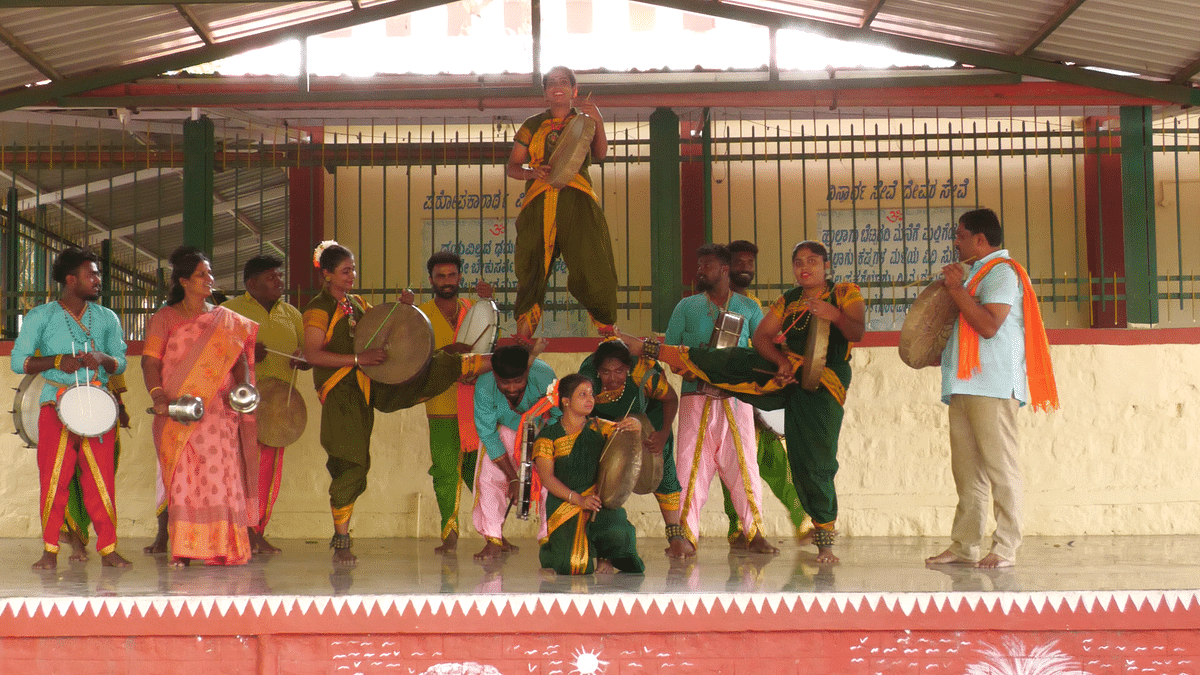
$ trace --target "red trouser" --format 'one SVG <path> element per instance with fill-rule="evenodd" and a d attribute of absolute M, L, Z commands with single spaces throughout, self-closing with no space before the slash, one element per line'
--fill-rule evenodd
<path fill-rule="evenodd" d="M 116 548 L 114 477 L 115 473 L 114 451 L 116 428 L 97 438 L 83 438 L 67 430 L 60 420 L 53 405 L 42 405 L 39 417 L 38 463 L 41 489 L 41 518 L 45 550 L 57 553 L 59 533 L 65 518 L 65 511 L 69 496 L 69 485 L 78 465 L 80 471 L 83 502 L 96 532 L 96 548 L 102 556 L 111 553 Z"/>
<path fill-rule="evenodd" d="M 260 461 L 259 465 L 258 490 L 260 507 L 259 522 L 254 528 L 259 534 L 263 534 L 271 515 L 273 506 L 279 494 L 282 474 L 282 464 L 284 448 L 271 447 L 259 442 Z"/>

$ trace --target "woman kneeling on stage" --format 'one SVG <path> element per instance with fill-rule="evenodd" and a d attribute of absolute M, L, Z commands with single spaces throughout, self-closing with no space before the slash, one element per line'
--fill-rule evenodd
<path fill-rule="evenodd" d="M 592 382 L 584 376 L 572 373 L 558 382 L 559 405 L 563 411 L 561 419 L 542 430 L 534 444 L 533 455 L 539 478 L 548 492 L 546 504 L 548 534 L 540 549 L 540 564 L 558 573 L 575 575 L 618 571 L 642 574 L 645 565 L 636 550 L 636 530 L 627 518 L 625 510 L 604 508 L 597 493 L 599 463 L 607 439 L 618 431 L 640 433 L 641 423 L 635 418 L 626 418 L 615 423 L 590 417 L 594 404 Z"/>

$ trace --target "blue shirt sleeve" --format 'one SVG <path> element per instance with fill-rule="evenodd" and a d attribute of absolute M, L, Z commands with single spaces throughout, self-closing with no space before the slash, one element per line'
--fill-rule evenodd
<path fill-rule="evenodd" d="M 686 322 L 685 316 L 686 312 L 682 310 L 683 302 L 679 302 L 675 307 L 672 312 L 665 335 L 664 342 L 670 345 L 681 345 Z"/>
<path fill-rule="evenodd" d="M 1019 280 L 1014 269 L 1009 264 L 999 264 L 990 271 L 979 284 L 977 295 L 981 304 L 1003 304 L 1011 306 L 1015 305 L 1021 298 L 1021 289 Z"/>
<path fill-rule="evenodd" d="M 110 309 L 97 305 L 97 309 L 101 310 L 104 326 L 104 333 L 96 345 L 98 350 L 114 358 L 117 363 L 117 369 L 111 374 L 121 374 L 125 371 L 127 364 L 126 352 L 127 345 L 123 337 L 121 325 L 118 316 Z M 104 378 L 106 382 L 108 373 L 104 370 Z"/>
<path fill-rule="evenodd" d="M 49 316 L 43 309 L 46 305 L 41 305 L 28 312 L 23 319 L 21 329 L 14 343 L 10 358 L 10 365 L 13 371 L 18 374 L 25 374 L 24 364 L 27 359 L 33 356 L 41 343 L 41 336 Z"/>

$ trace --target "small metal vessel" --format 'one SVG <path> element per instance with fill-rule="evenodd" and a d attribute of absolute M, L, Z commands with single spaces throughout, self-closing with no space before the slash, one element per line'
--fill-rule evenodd
<path fill-rule="evenodd" d="M 257 389 L 254 385 L 247 383 L 242 383 L 233 388 L 230 392 L 229 397 L 229 403 L 231 408 L 235 411 L 243 414 L 252 412 L 257 408 L 259 401 L 259 394 Z"/>
<path fill-rule="evenodd" d="M 198 397 L 188 395 L 184 395 L 168 404 L 168 415 L 173 419 L 180 422 L 189 422 L 198 421 L 204 416 L 204 405 L 202 400 Z"/>

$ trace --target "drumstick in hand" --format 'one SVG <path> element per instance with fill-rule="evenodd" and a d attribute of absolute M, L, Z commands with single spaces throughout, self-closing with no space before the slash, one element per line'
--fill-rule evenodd
<path fill-rule="evenodd" d="M 303 357 L 264 347 L 265 351 L 299 361 L 304 363 L 308 363 L 307 359 Z"/>

